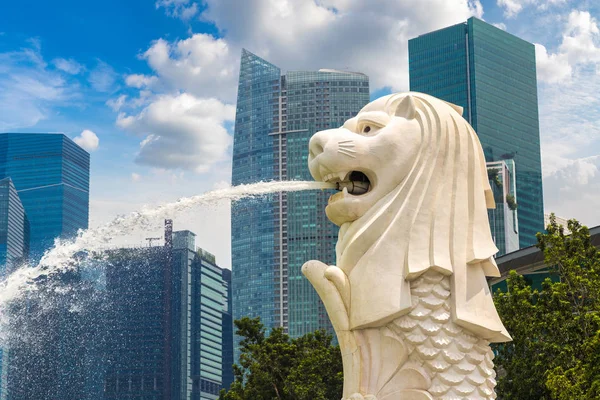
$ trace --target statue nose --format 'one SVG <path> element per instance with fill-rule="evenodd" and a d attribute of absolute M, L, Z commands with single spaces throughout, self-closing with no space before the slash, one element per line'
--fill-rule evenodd
<path fill-rule="evenodd" d="M 314 158 L 320 154 L 323 153 L 326 140 L 323 132 L 318 132 L 313 135 L 309 142 L 309 157 Z"/>

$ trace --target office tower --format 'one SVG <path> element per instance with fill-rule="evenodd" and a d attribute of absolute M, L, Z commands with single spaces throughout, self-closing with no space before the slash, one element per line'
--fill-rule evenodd
<path fill-rule="evenodd" d="M 107 336 L 106 343 L 106 370 L 104 399 L 126 399 L 138 397 L 156 399 L 163 399 L 166 385 L 171 376 L 165 374 L 165 340 L 167 327 L 164 320 L 165 310 L 165 266 L 167 262 L 167 252 L 163 246 L 119 249 L 108 253 L 108 261 L 106 271 L 107 312 L 106 319 Z"/>
<path fill-rule="evenodd" d="M 335 260 L 334 248 L 337 238 L 337 228 L 327 220 L 324 210 L 331 192 L 318 190 L 293 193 L 281 193 L 261 199 L 235 202 L 232 206 L 232 291 L 234 320 L 244 316 L 259 317 L 267 328 L 281 326 L 294 337 L 329 326 L 327 315 L 316 293 L 299 271 L 306 260 L 317 259 L 333 264 Z M 278 67 L 243 49 L 241 59 L 234 137 L 232 181 L 233 185 L 273 180 L 311 180 L 307 165 L 309 139 L 317 131 L 341 126 L 345 120 L 355 115 L 369 100 L 369 77 L 359 73 L 324 69 L 310 72 L 296 71 L 282 75 Z"/>
<path fill-rule="evenodd" d="M 24 261 L 28 254 L 29 244 L 29 223 L 19 196 L 11 179 L 12 178 L 5 178 L 0 180 L 0 277 L 10 273 L 12 269 L 17 267 L 20 262 Z"/>
<path fill-rule="evenodd" d="M 422 35 L 409 41 L 410 90 L 426 93 L 463 107 L 463 115 L 472 125 L 479 137 L 484 150 L 486 161 L 514 160 L 516 172 L 516 191 L 518 195 L 518 227 L 520 248 L 536 244 L 535 234 L 544 230 L 544 221 L 537 92 L 535 54 L 534 45 L 478 19 L 470 18 L 466 22 Z"/>
<path fill-rule="evenodd" d="M 28 222 L 22 204 L 14 186 L 10 178 L 5 178 L 0 180 L 0 277 L 4 277 L 26 259 L 28 252 L 29 240 L 28 235 L 29 231 Z M 8 364 L 9 355 L 8 348 L 4 347 L 0 349 L 0 399 L 7 399 L 7 386 Z"/>
<path fill-rule="evenodd" d="M 86 229 L 88 225 L 89 203 L 89 181 L 90 161 L 89 154 L 63 134 L 3 133 L 0 136 L 0 178 L 10 177 L 18 193 L 30 223 L 30 256 L 33 262 L 39 260 L 44 251 L 51 247 L 57 237 L 66 238 L 75 235 L 78 229 Z"/>
<path fill-rule="evenodd" d="M 195 247 L 195 234 L 189 231 L 172 232 L 172 223 L 167 221 L 165 232 L 165 246 L 126 248 L 109 252 L 106 274 L 107 319 L 105 399 L 115 400 L 136 399 L 140 398 L 161 400 L 166 398 L 176 400 L 217 399 L 221 384 L 221 322 L 224 299 L 224 288 L 220 270 L 211 254 Z"/>
<path fill-rule="evenodd" d="M 222 388 L 228 390 L 234 380 L 233 371 L 234 358 L 233 347 L 233 320 L 232 307 L 231 284 L 231 270 L 227 269 L 222 269 L 222 277 L 226 295 L 226 300 L 224 303 L 222 318 Z"/>
<path fill-rule="evenodd" d="M 192 276 L 193 285 L 192 290 L 192 295 L 194 307 L 192 307 L 192 378 L 193 386 L 191 400 L 198 400 L 203 399 L 212 400 L 218 399 L 222 384 L 222 355 L 223 337 L 222 326 L 223 310 L 227 301 L 225 287 L 222 277 L 222 269 L 217 266 L 215 257 L 211 253 L 199 248 L 194 262 L 195 272 Z"/>
<path fill-rule="evenodd" d="M 82 287 L 88 284 L 79 276 L 77 270 L 70 273 L 45 278 L 38 280 L 39 291 L 27 293 L 22 300 L 14 304 L 12 310 L 16 326 L 15 331 L 28 332 L 29 338 L 16 334 L 10 346 L 10 362 L 8 368 L 8 391 L 11 399 L 53 398 L 57 400 L 71 398 L 85 399 L 85 392 L 89 377 L 96 375 L 93 371 L 84 371 L 86 349 L 78 346 L 78 340 L 86 331 L 86 312 L 72 312 L 66 288 Z M 11 178 L 29 222 L 29 261 L 35 264 L 54 243 L 55 238 L 68 238 L 74 236 L 77 230 L 88 226 L 89 193 L 89 154 L 63 134 L 1 133 L 0 138 L 0 178 Z M 61 285 L 62 290 L 54 290 Z"/>
<path fill-rule="evenodd" d="M 503 160 L 505 161 L 490 162 L 486 163 L 490 185 L 496 204 L 495 209 L 488 209 L 488 214 L 492 236 L 495 243 L 499 250 L 496 257 L 519 250 L 518 220 L 518 201 L 514 177 L 515 173 L 514 160 Z"/>

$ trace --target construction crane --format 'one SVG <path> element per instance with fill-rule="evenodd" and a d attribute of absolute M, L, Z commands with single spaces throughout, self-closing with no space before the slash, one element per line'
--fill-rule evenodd
<path fill-rule="evenodd" d="M 153 240 L 154 241 L 160 240 L 163 238 L 161 237 L 149 237 L 144 239 L 147 241 L 148 241 L 148 247 L 152 247 Z"/>

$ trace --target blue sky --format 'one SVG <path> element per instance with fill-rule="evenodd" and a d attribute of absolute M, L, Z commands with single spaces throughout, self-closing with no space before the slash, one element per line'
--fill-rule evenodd
<path fill-rule="evenodd" d="M 91 226 L 95 226 L 144 205 L 173 200 L 224 185 L 230 180 L 231 134 L 240 50 L 244 47 L 286 69 L 348 68 L 369 74 L 373 94 L 408 90 L 407 39 L 476 16 L 536 44 L 546 210 L 568 218 L 573 216 L 592 226 L 600 224 L 600 30 L 600 6 L 597 1 L 539 0 L 376 0 L 162 0 L 154 1 L 108 0 L 101 2 L 27 0 L 19 2 L 5 2 L 0 8 L 0 131 L 35 132 L 63 132 L 89 150 L 92 158 L 91 185 Z M 198 244 L 215 253 L 224 267 L 229 265 L 229 216 L 227 203 L 210 210 L 199 210 L 175 220 L 175 229 L 190 229 L 198 234 Z"/>

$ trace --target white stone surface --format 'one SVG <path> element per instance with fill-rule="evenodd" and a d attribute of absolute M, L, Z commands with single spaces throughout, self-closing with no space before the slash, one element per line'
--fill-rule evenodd
<path fill-rule="evenodd" d="M 331 197 L 326 212 L 329 219 L 341 227 L 336 248 L 338 266 L 329 266 L 317 261 L 309 261 L 303 267 L 303 272 L 313 285 L 324 303 L 339 340 L 344 366 L 344 399 L 392 400 L 459 399 L 495 399 L 495 376 L 489 343 L 511 340 L 497 314 L 486 281 L 486 276 L 500 276 L 493 257 L 497 250 L 492 240 L 487 215 L 487 208 L 495 206 L 489 185 L 482 148 L 475 132 L 463 118 L 461 108 L 424 94 L 413 92 L 386 96 L 371 102 L 341 128 L 317 132 L 310 141 L 309 169 L 315 180 L 339 183 L 344 189 Z"/>

